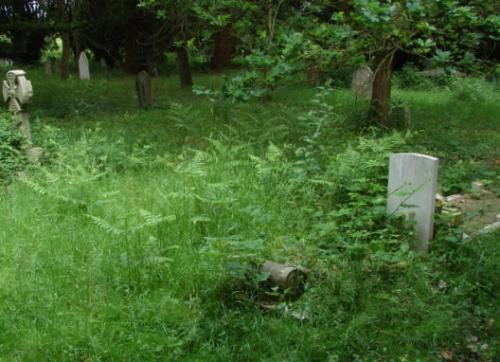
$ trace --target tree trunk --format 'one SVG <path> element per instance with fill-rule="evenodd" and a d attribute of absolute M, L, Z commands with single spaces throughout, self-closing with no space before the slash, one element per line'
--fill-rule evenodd
<path fill-rule="evenodd" d="M 63 44 L 62 55 L 60 66 L 61 78 L 65 80 L 69 78 L 69 62 L 71 51 L 70 39 L 70 35 L 68 32 L 64 31 L 61 36 Z"/>
<path fill-rule="evenodd" d="M 184 46 L 177 49 L 177 60 L 181 86 L 184 87 L 191 87 L 193 84 L 190 65 L 189 64 L 189 58 L 187 50 Z"/>
<path fill-rule="evenodd" d="M 222 29 L 215 34 L 215 40 L 213 56 L 212 61 L 212 65 L 215 70 L 219 71 L 231 64 L 233 56 L 234 42 L 234 38 L 232 34 L 232 30 L 231 25 L 227 25 Z"/>
<path fill-rule="evenodd" d="M 372 94 L 370 108 L 368 117 L 372 123 L 384 126 L 388 126 L 388 120 L 390 109 L 391 87 L 391 82 L 392 66 L 394 55 L 394 51 L 390 51 L 377 54 L 375 58 L 374 67 L 375 71 L 372 89 Z"/>
<path fill-rule="evenodd" d="M 69 79 L 69 61 L 71 49 L 70 40 L 70 35 L 68 27 L 65 4 L 65 0 L 58 0 L 56 4 L 57 8 L 58 19 L 60 27 L 61 37 L 63 45 L 62 54 L 62 58 L 60 64 L 61 79 Z"/>

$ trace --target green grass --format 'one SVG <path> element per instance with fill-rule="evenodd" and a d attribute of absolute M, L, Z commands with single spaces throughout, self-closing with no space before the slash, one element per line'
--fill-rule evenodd
<path fill-rule="evenodd" d="M 42 144 L 48 155 L 43 165 L 26 169 L 21 177 L 3 186 L 0 195 L 0 361 L 441 361 L 445 351 L 458 361 L 494 361 L 499 357 L 500 234 L 462 241 L 460 231 L 441 226 L 427 260 L 411 252 L 409 231 L 383 216 L 388 152 L 409 150 L 430 153 L 441 157 L 441 188 L 463 191 L 472 179 L 485 179 L 498 189 L 498 176 L 500 96 L 484 84 L 485 100 L 456 101 L 453 91 L 395 91 L 395 97 L 412 108 L 412 132 L 407 136 L 370 130 L 358 131 L 344 120 L 356 119 L 364 104 L 355 104 L 347 90 L 334 90 L 326 99 L 334 107 L 317 136 L 313 135 L 322 107 L 311 103 L 317 90 L 300 84 L 278 91 L 268 104 L 215 104 L 179 89 L 175 77 L 162 77 L 153 81 L 157 108 L 147 111 L 137 110 L 133 77 L 102 75 L 88 83 L 48 79 L 35 70 L 29 72 L 36 94 L 31 109 L 36 144 Z M 268 259 L 306 266 L 312 271 L 304 296 L 269 313 L 254 303 L 250 292 L 241 287 L 241 274 L 235 266 L 251 265 Z M 197 75 L 195 81 L 211 88 L 221 83 L 220 75 Z M 295 320 L 285 308 L 307 314 L 305 321 Z"/>

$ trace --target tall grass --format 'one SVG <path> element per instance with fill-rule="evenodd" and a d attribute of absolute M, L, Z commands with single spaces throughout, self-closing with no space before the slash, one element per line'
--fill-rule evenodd
<path fill-rule="evenodd" d="M 490 158 L 498 156 L 498 94 L 478 105 L 469 99 L 455 105 L 451 94 L 443 91 L 420 92 L 398 91 L 396 95 L 412 106 L 414 131 L 409 135 L 356 132 L 342 122 L 357 109 L 346 90 L 336 90 L 311 103 L 316 91 L 308 88 L 282 90 L 269 104 L 217 105 L 177 90 L 174 79 L 155 79 L 157 110 L 137 111 L 131 78 L 101 78 L 88 83 L 51 81 L 44 83 L 36 72 L 32 76 L 38 97 L 32 106 L 36 141 L 49 153 L 44 165 L 27 169 L 18 179 L 3 188 L 0 198 L 0 360 L 54 361 L 190 361 L 375 361 L 440 361 L 445 352 L 457 360 L 494 361 L 499 353 L 498 267 L 500 258 L 497 235 L 463 242 L 459 231 L 441 228 L 430 257 L 424 260 L 411 251 L 411 233 L 395 220 L 387 220 L 384 213 L 387 154 L 396 150 L 430 151 L 445 159 L 443 173 L 449 183 L 465 178 L 453 168 L 457 157 L 468 166 L 463 171 L 471 178 L 480 174 L 498 183 Z M 269 259 L 301 265 L 313 270 L 304 295 L 297 302 L 280 304 L 274 312 L 265 311 L 238 287 L 238 268 Z M 219 80 L 208 76 L 198 80 L 209 86 Z M 302 320 L 294 319 L 294 311 L 306 317 Z"/>

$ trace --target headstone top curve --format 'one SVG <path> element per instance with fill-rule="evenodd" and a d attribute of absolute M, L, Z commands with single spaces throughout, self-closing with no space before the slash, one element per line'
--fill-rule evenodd
<path fill-rule="evenodd" d="M 418 157 L 434 161 L 439 161 L 439 159 L 435 157 L 424 154 L 416 153 L 394 153 L 390 154 L 391 159 L 392 157 L 396 157 L 409 156 Z"/>

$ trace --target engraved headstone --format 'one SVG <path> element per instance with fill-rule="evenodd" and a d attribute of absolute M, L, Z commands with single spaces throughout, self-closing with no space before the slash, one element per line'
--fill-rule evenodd
<path fill-rule="evenodd" d="M 79 57 L 78 64 L 79 74 L 79 78 L 82 80 L 89 80 L 90 78 L 89 63 L 87 56 L 85 52 L 81 52 Z"/>
<path fill-rule="evenodd" d="M 373 79 L 374 75 L 372 70 L 368 66 L 364 66 L 354 71 L 352 78 L 352 91 L 355 97 L 371 97 Z"/>
<path fill-rule="evenodd" d="M 139 103 L 142 108 L 151 108 L 153 105 L 152 91 L 151 82 L 151 78 L 147 71 L 143 71 L 138 72 L 136 79 L 136 87 Z"/>
<path fill-rule="evenodd" d="M 401 214 L 406 216 L 406 218 L 415 222 L 416 249 L 425 254 L 428 252 L 428 242 L 433 238 L 433 233 L 435 202 L 437 187 L 438 165 L 438 159 L 430 156 L 414 153 L 401 153 L 391 155 L 390 160 L 389 173 L 388 192 L 387 211 L 390 215 L 395 214 Z"/>

